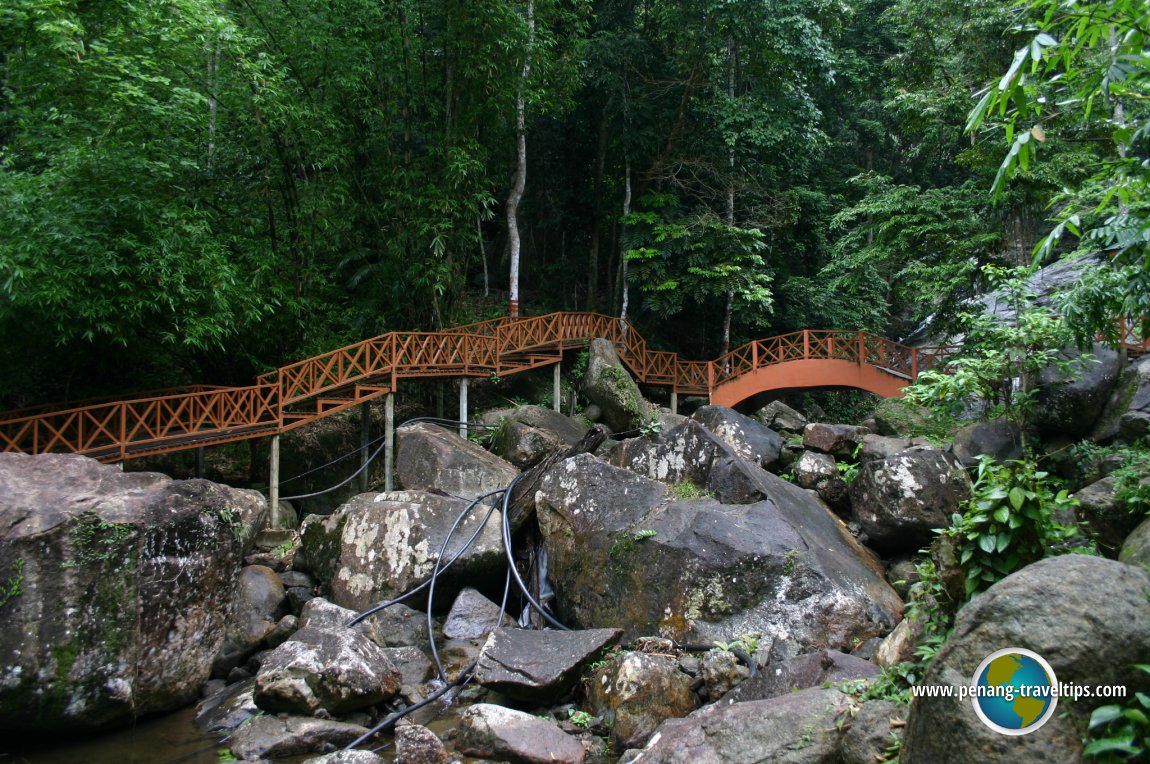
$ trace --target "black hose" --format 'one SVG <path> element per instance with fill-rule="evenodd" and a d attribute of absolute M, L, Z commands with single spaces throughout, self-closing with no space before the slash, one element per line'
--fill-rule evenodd
<path fill-rule="evenodd" d="M 516 568 L 512 552 L 512 548 L 509 515 L 509 503 L 513 490 L 526 473 L 521 473 L 507 487 L 504 494 L 501 507 L 504 550 L 513 576 L 522 593 L 529 603 L 549 624 L 558 629 L 570 632 L 570 629 L 550 615 L 542 605 L 533 597 Z"/>

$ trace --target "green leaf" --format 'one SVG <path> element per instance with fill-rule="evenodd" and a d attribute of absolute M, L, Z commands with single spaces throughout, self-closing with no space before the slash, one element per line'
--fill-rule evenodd
<path fill-rule="evenodd" d="M 1116 705 L 1106 705 L 1098 708 L 1093 711 L 1090 718 L 1089 725 L 1091 729 L 1111 722 L 1122 717 L 1123 710 L 1122 706 Z"/>
<path fill-rule="evenodd" d="M 1011 514 L 1008 507 L 1003 506 L 994 512 L 994 519 L 998 522 L 1003 524 L 1007 523 L 1011 516 Z"/>
<path fill-rule="evenodd" d="M 988 554 L 994 552 L 997 542 L 997 538 L 996 534 L 990 533 L 981 536 L 978 540 L 978 544 L 981 549 Z"/>
<path fill-rule="evenodd" d="M 1020 486 L 1014 486 L 1009 493 L 1009 499 L 1011 504 L 1015 510 L 1020 510 L 1027 499 L 1026 494 Z"/>

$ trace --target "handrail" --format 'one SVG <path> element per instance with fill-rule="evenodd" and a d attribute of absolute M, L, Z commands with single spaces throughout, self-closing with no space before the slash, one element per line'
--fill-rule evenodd
<path fill-rule="evenodd" d="M 865 332 L 841 330 L 804 330 L 746 343 L 711 361 L 683 361 L 675 352 L 651 350 L 633 326 L 623 326 L 617 317 L 591 312 L 559 312 L 540 316 L 491 319 L 439 332 L 390 332 L 307 358 L 259 376 L 255 385 L 247 387 L 198 388 L 177 394 L 145 395 L 119 401 L 68 408 L 0 413 L 0 450 L 36 453 L 67 451 L 115 460 L 273 434 L 305 424 L 394 389 L 397 379 L 512 374 L 556 361 L 564 349 L 580 346 L 599 336 L 615 344 L 622 361 L 641 383 L 669 386 L 678 393 L 709 395 L 724 384 L 771 365 L 804 360 L 837 360 L 869 365 L 909 382 L 950 354 L 948 349 L 916 349 Z"/>

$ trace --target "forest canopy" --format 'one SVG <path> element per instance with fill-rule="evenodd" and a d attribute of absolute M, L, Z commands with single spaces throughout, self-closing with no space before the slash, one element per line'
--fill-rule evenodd
<path fill-rule="evenodd" d="M 498 0 L 480 5 L 452 0 L 7 0 L 0 9 L 0 368 L 0 407 L 184 383 L 246 384 L 259 371 L 353 340 L 395 329 L 432 329 L 505 314 L 513 297 L 527 314 L 571 308 L 626 315 L 652 342 L 690 357 L 714 357 L 724 344 L 801 328 L 861 328 L 900 338 L 929 315 L 944 322 L 979 286 L 981 267 L 1057 258 L 1076 250 L 1112 250 L 1118 267 L 1087 278 L 1066 311 L 1088 332 L 1116 309 L 1145 316 L 1148 305 L 1145 6 L 1132 0 L 1103 3 L 1048 0 L 1013 7 L 994 0 Z"/>

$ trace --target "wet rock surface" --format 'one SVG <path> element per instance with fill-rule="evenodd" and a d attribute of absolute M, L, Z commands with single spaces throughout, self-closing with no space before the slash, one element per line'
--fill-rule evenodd
<path fill-rule="evenodd" d="M 235 731 L 229 741 L 228 747 L 232 754 L 242 760 L 252 760 L 334 752 L 352 742 L 365 733 L 367 729 L 358 725 L 310 717 L 265 715 L 254 718 Z"/>
<path fill-rule="evenodd" d="M 570 631 L 541 631 L 501 628 L 492 632 L 484 646 L 476 671 L 476 681 L 483 685 L 500 691 L 514 697 L 540 702 L 554 701 L 570 689 L 578 679 L 580 669 L 604 648 L 616 642 L 622 633 L 617 629 L 597 629 Z"/>
<path fill-rule="evenodd" d="M 257 494 L 201 480 L 176 481 L 156 473 L 126 473 L 81 456 L 0 453 L 0 581 L 18 581 L 18 592 L 0 605 L 0 730 L 93 730 L 127 724 L 137 716 L 180 708 L 195 700 L 220 651 L 233 604 L 235 585 L 250 540 L 265 518 L 266 502 Z"/>
<path fill-rule="evenodd" d="M 359 494 L 329 516 L 311 516 L 303 522 L 301 554 L 308 569 L 330 588 L 333 602 L 359 610 L 398 595 L 430 579 L 448 533 L 469 502 L 461 499 L 413 491 Z M 474 542 L 438 580 L 437 591 L 449 602 L 470 577 L 501 571 L 504 562 L 500 529 L 501 515 L 495 510 Z M 455 557 L 489 512 L 487 506 L 475 506 L 458 528 L 445 554 L 444 563 Z"/>
<path fill-rule="evenodd" d="M 932 538 L 934 529 L 949 526 L 951 516 L 970 495 L 970 480 L 966 473 L 950 455 L 929 447 L 913 447 L 884 459 L 864 462 L 850 488 L 853 515 L 874 548 L 887 553 L 912 552 L 927 544 Z"/>
<path fill-rule="evenodd" d="M 580 742 L 561 730 L 554 723 L 523 712 L 490 704 L 476 704 L 467 709 L 462 715 L 455 747 L 463 754 L 526 764 L 580 764 L 585 758 L 585 750 Z"/>

